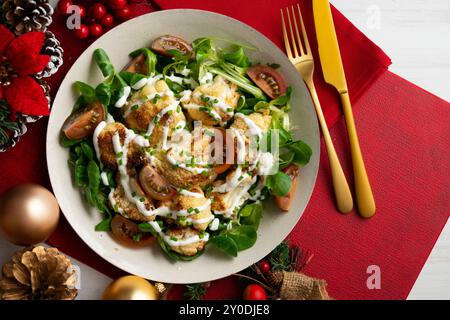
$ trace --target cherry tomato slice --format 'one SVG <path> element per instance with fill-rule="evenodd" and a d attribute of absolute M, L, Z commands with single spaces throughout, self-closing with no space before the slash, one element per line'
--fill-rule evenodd
<path fill-rule="evenodd" d="M 222 163 L 218 163 L 214 165 L 214 170 L 217 174 L 221 174 L 227 171 L 231 167 L 233 163 L 227 162 L 227 153 L 230 161 L 234 162 L 235 158 L 235 150 L 234 143 L 232 135 L 223 128 L 214 128 L 214 152 L 222 152 Z M 213 157 L 216 157 L 215 153 Z"/>
<path fill-rule="evenodd" d="M 299 170 L 298 166 L 292 164 L 282 170 L 285 173 L 291 178 L 292 182 L 291 187 L 289 193 L 285 196 L 284 197 L 276 196 L 274 198 L 276 204 L 278 208 L 284 211 L 289 211 L 295 192 L 298 181 L 298 178 Z"/>
<path fill-rule="evenodd" d="M 155 238 L 149 233 L 141 232 L 137 224 L 130 220 L 129 220 L 118 214 L 116 214 L 112 220 L 111 225 L 112 234 L 117 241 L 123 245 L 131 247 L 140 247 L 147 246 L 155 242 Z"/>
<path fill-rule="evenodd" d="M 181 52 L 184 55 L 190 54 L 193 50 L 190 44 L 184 40 L 178 37 L 169 35 L 165 35 L 158 38 L 154 40 L 151 47 L 153 51 L 157 53 L 169 57 L 175 56 L 169 51 L 174 50 Z"/>
<path fill-rule="evenodd" d="M 163 201 L 170 199 L 176 192 L 171 186 L 167 180 L 157 170 L 157 169 L 150 165 L 145 165 L 141 170 L 139 174 L 139 181 L 142 188 L 146 194 L 156 200 Z"/>
<path fill-rule="evenodd" d="M 283 78 L 278 71 L 268 66 L 259 64 L 252 67 L 247 70 L 247 74 L 257 86 L 267 94 L 271 99 L 275 99 L 277 97 L 286 93 L 287 87 L 285 82 Z"/>
<path fill-rule="evenodd" d="M 147 75 L 148 71 L 146 63 L 146 58 L 144 54 L 140 54 L 129 62 L 129 64 L 124 67 L 123 70 L 124 71 L 132 73 L 137 73 Z"/>
<path fill-rule="evenodd" d="M 85 138 L 93 134 L 94 131 L 98 124 L 105 119 L 105 111 L 103 105 L 99 102 L 94 102 L 89 105 L 81 110 L 70 115 L 66 120 L 63 125 L 62 130 L 68 139 L 77 140 Z"/>

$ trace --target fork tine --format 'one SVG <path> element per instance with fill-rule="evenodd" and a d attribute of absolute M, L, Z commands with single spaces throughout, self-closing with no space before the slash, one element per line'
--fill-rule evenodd
<path fill-rule="evenodd" d="M 302 42 L 298 28 L 296 16 L 294 9 L 294 6 L 291 6 L 291 8 L 294 24 L 295 29 L 296 33 L 297 41 L 301 54 L 303 55 L 305 54 Z M 295 39 L 292 40 L 295 41 Z"/>
<path fill-rule="evenodd" d="M 288 35 L 287 33 L 285 20 L 284 18 L 283 9 L 280 9 L 282 22 L 282 27 L 284 40 L 287 56 L 291 59 L 293 58 L 290 44 Z"/>
<path fill-rule="evenodd" d="M 305 45 L 306 49 L 306 53 L 309 54 L 311 53 L 311 50 L 308 37 L 304 23 L 300 7 L 300 6 L 297 2 L 298 15 L 299 15 L 301 27 L 303 35 Z"/>
<path fill-rule="evenodd" d="M 290 32 L 292 43 L 293 48 L 295 57 L 298 57 L 299 55 L 297 49 L 297 47 L 293 30 L 292 25 L 289 9 L 290 8 L 286 8 L 286 14 L 288 18 L 288 20 Z M 294 16 L 294 20 L 295 22 L 295 18 Z"/>

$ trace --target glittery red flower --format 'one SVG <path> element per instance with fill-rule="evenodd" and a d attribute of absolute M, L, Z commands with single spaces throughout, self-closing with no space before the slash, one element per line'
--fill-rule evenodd
<path fill-rule="evenodd" d="M 5 99 L 10 107 L 13 115 L 17 112 L 29 115 L 38 116 L 44 116 L 49 114 L 48 103 L 43 88 L 30 76 L 43 70 L 48 63 L 50 58 L 48 55 L 43 55 L 39 54 L 43 45 L 45 36 L 43 32 L 28 32 L 16 38 L 5 26 L 0 25 L 0 100 Z"/>

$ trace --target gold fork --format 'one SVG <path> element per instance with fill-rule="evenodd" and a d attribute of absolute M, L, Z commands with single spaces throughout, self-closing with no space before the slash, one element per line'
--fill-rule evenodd
<path fill-rule="evenodd" d="M 316 111 L 323 134 L 326 147 L 329 158 L 331 173 L 338 210 L 343 213 L 347 213 L 351 211 L 353 207 L 353 199 L 346 179 L 333 144 L 323 113 L 317 94 L 313 80 L 314 66 L 314 61 L 305 28 L 299 4 L 297 4 L 298 15 L 300 22 L 304 45 L 303 45 L 298 26 L 294 6 L 291 6 L 292 18 L 291 22 L 291 14 L 289 8 L 286 8 L 286 12 L 290 34 L 289 37 L 282 8 L 281 15 L 284 40 L 287 55 L 290 60 L 302 77 L 309 90 L 316 109 Z"/>

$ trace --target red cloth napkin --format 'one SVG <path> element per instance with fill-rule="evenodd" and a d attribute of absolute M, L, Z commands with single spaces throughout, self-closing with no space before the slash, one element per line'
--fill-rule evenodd
<path fill-rule="evenodd" d="M 406 298 L 447 219 L 450 202 L 448 191 L 449 171 L 448 142 L 449 104 L 385 70 L 390 62 L 389 58 L 337 11 L 333 10 L 339 40 L 365 159 L 378 207 L 376 216 L 368 221 L 360 219 L 355 212 L 344 217 L 335 210 L 326 153 L 323 145 L 319 174 L 312 198 L 300 222 L 290 235 L 291 241 L 312 252 L 315 256 L 304 271 L 309 275 L 326 279 L 331 296 L 337 299 L 401 299 Z M 273 1 L 213 1 L 157 0 L 157 4 L 163 9 L 178 8 L 198 8 L 226 14 L 253 26 L 281 46 L 281 32 L 278 9 L 294 2 L 289 0 Z M 48 186 L 45 162 L 45 135 L 46 121 L 39 121 L 15 148 L 0 156 L 1 175 L 0 192 L 12 185 L 27 181 L 34 181 Z M 331 132 L 343 165 L 351 184 L 351 164 L 344 123 L 339 117 L 340 108 L 336 94 L 324 81 L 318 68 L 315 79 L 329 125 L 337 121 Z M 63 219 L 59 228 L 50 240 L 51 244 L 113 277 L 123 273 L 97 256 L 78 238 Z M 52 28 L 61 40 L 66 51 L 65 68 L 52 78 L 54 91 L 68 68 L 87 44 L 73 39 L 64 28 L 62 19 L 57 14 Z M 213 282 L 206 298 L 241 298 L 240 283 L 233 277 Z M 367 268 L 372 265 L 379 266 L 381 271 L 381 290 L 367 289 Z M 311 1 L 302 1 L 303 14 L 314 50 L 316 46 L 312 20 Z M 180 297 L 181 288 L 177 287 L 170 297 Z"/>

